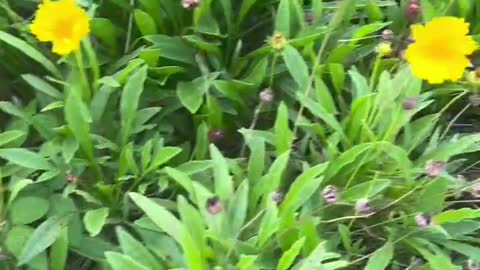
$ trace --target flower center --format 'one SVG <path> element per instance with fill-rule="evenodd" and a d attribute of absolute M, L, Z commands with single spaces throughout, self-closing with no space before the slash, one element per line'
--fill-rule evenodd
<path fill-rule="evenodd" d="M 71 39 L 73 35 L 74 26 L 73 28 L 72 26 L 72 22 L 68 19 L 70 18 L 62 18 L 58 20 L 55 26 L 55 30 L 54 32 L 57 39 Z"/>

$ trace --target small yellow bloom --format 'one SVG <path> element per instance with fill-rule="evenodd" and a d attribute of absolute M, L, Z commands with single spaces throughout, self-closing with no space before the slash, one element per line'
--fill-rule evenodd
<path fill-rule="evenodd" d="M 89 18 L 86 12 L 80 7 L 76 5 L 75 0 L 62 0 L 56 1 L 44 0 L 43 4 L 40 4 L 36 13 L 34 21 L 30 26 L 30 30 L 37 38 L 40 42 L 52 42 L 53 46 L 52 51 L 60 55 L 66 55 L 78 49 L 83 38 L 87 36 L 90 30 L 89 25 Z"/>
<path fill-rule="evenodd" d="M 376 48 L 377 53 L 381 56 L 383 57 L 386 56 L 390 56 L 392 54 L 393 50 L 390 42 L 381 42 Z"/>
<path fill-rule="evenodd" d="M 286 45 L 287 44 L 287 40 L 284 35 L 280 34 L 281 33 L 276 33 L 272 38 L 272 46 L 275 50 L 279 50 L 283 49 Z"/>
<path fill-rule="evenodd" d="M 477 45 L 470 35 L 468 37 L 469 25 L 462 18 L 450 17 L 447 16 L 434 19 L 425 25 L 416 25 L 412 26 L 412 34 L 415 42 L 406 49 L 405 59 L 410 63 L 413 74 L 422 79 L 426 80 L 430 83 L 441 83 L 448 80 L 456 81 L 462 78 L 465 68 L 470 65 L 470 61 L 466 56 L 470 55 L 477 49 Z"/>

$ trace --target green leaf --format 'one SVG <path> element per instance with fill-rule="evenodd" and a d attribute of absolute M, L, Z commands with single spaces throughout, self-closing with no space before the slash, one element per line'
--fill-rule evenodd
<path fill-rule="evenodd" d="M 480 209 L 462 208 L 461 209 L 453 210 L 449 210 L 441 213 L 435 216 L 434 216 L 433 220 L 435 224 L 452 223 L 457 223 L 467 219 L 474 219 L 480 217 Z"/>
<path fill-rule="evenodd" d="M 188 265 L 192 266 L 197 265 L 201 267 L 199 268 L 204 268 L 205 263 L 202 259 L 205 257 L 206 241 L 206 237 L 205 226 L 199 211 L 190 204 L 187 201 L 183 196 L 179 196 L 178 201 L 178 210 L 180 214 L 182 223 L 185 225 L 182 234 L 182 246 L 185 252 L 190 252 L 186 256 L 188 260 Z M 198 253 L 193 255 L 193 252 Z"/>
<path fill-rule="evenodd" d="M 54 243 L 53 244 L 50 250 L 50 262 L 51 270 L 64 270 L 66 267 L 67 260 L 68 254 L 68 233 L 67 229 L 63 229 L 61 233 Z"/>
<path fill-rule="evenodd" d="M 440 178 L 425 185 L 423 191 L 418 194 L 418 198 L 415 204 L 414 210 L 420 212 L 433 213 L 441 211 L 443 209 L 446 198 L 446 194 L 449 189 L 450 181 L 444 178 Z"/>
<path fill-rule="evenodd" d="M 341 196 L 343 201 L 350 202 L 355 202 L 360 199 L 365 198 L 370 198 L 375 195 L 379 193 L 385 189 L 390 186 L 391 182 L 390 180 L 381 179 L 375 180 L 365 182 L 354 186 L 342 192 Z"/>
<path fill-rule="evenodd" d="M 13 201 L 9 209 L 11 222 L 14 224 L 28 224 L 40 219 L 46 214 L 49 208 L 49 204 L 48 200 L 42 198 L 29 196 L 27 197 L 21 197 Z"/>
<path fill-rule="evenodd" d="M 63 94 L 44 80 L 34 75 L 30 74 L 25 74 L 21 76 L 27 83 L 35 89 L 55 99 L 63 99 Z"/>
<path fill-rule="evenodd" d="M 116 52 L 118 48 L 117 35 L 117 30 L 114 25 L 111 21 L 105 18 L 93 18 L 90 20 L 91 30 L 92 32 L 97 38 L 114 52 Z"/>
<path fill-rule="evenodd" d="M 20 191 L 28 185 L 33 183 L 33 181 L 29 179 L 24 179 L 14 183 L 10 190 L 10 194 L 8 200 L 7 206 L 9 206 L 14 200 L 17 196 Z"/>
<path fill-rule="evenodd" d="M 233 238 L 234 236 L 236 238 L 244 224 L 247 214 L 249 187 L 248 183 L 246 180 L 241 183 L 232 199 L 230 203 L 231 207 L 230 206 L 228 210 L 229 218 L 229 222 Z"/>
<path fill-rule="evenodd" d="M 54 64 L 41 53 L 34 48 L 26 42 L 10 34 L 0 30 L 0 40 L 16 48 L 22 52 L 26 55 L 45 67 L 49 71 L 55 76 L 60 78 L 61 74 Z"/>
<path fill-rule="evenodd" d="M 93 161 L 93 145 L 90 136 L 90 123 L 91 121 L 88 108 L 82 100 L 79 93 L 76 89 L 72 87 L 69 92 L 66 100 L 64 109 L 65 117 L 68 126 L 84 152 L 89 159 Z"/>
<path fill-rule="evenodd" d="M 369 259 L 367 264 L 364 270 L 382 270 L 386 269 L 393 257 L 394 247 L 392 243 L 388 242 L 386 244 L 376 251 L 375 252 L 373 256 Z"/>
<path fill-rule="evenodd" d="M 194 160 L 182 164 L 175 168 L 176 169 L 180 171 L 189 175 L 195 174 L 206 170 L 211 168 L 213 165 L 212 161 L 208 160 Z"/>
<path fill-rule="evenodd" d="M 119 253 L 109 251 L 105 253 L 106 259 L 108 263 L 112 268 L 114 270 L 154 270 L 144 266 L 130 257 Z"/>
<path fill-rule="evenodd" d="M 205 77 L 201 77 L 189 82 L 179 82 L 177 85 L 177 95 L 181 102 L 183 106 L 189 110 L 192 114 L 197 112 L 200 107 L 204 101 L 204 95 L 208 90 L 210 84 Z"/>
<path fill-rule="evenodd" d="M 104 207 L 98 209 L 90 210 L 86 213 L 83 220 L 85 225 L 86 230 L 88 231 L 91 237 L 93 237 L 99 234 L 105 224 L 107 218 L 109 213 L 109 209 Z"/>
<path fill-rule="evenodd" d="M 140 263 L 144 266 L 152 269 L 156 269 L 161 270 L 161 265 L 144 245 L 124 230 L 122 229 L 117 230 L 117 234 L 119 241 L 121 249 L 124 254 L 128 254 L 131 258 Z"/>
<path fill-rule="evenodd" d="M 277 10 L 275 21 L 275 31 L 280 33 L 288 37 L 289 37 L 290 33 L 290 0 L 281 0 Z"/>
<path fill-rule="evenodd" d="M 218 149 L 214 144 L 210 144 L 210 154 L 212 158 L 213 166 L 214 178 L 215 188 L 215 192 L 223 201 L 231 197 L 233 193 L 233 186 L 232 179 L 230 175 L 228 165 L 226 160 Z"/>
<path fill-rule="evenodd" d="M 0 146 L 6 145 L 7 144 L 21 137 L 26 135 L 26 132 L 19 130 L 10 130 L 12 131 L 8 131 L 1 133 L 0 134 Z"/>
<path fill-rule="evenodd" d="M 275 133 L 275 143 L 277 154 L 280 155 L 284 153 L 290 149 L 293 138 L 293 133 L 290 129 L 289 124 L 288 109 L 285 103 L 282 102 L 279 106 L 275 123 L 274 127 Z"/>
<path fill-rule="evenodd" d="M 248 178 L 251 183 L 255 183 L 262 177 L 265 166 L 265 143 L 263 139 L 256 136 L 251 136 L 250 138 L 246 137 L 245 138 L 250 150 L 250 156 L 248 164 Z"/>
<path fill-rule="evenodd" d="M 299 208 L 315 193 L 322 182 L 324 177 L 316 177 L 324 172 L 327 167 L 328 163 L 323 163 L 315 166 L 306 170 L 299 176 L 295 180 L 288 191 L 280 207 L 280 213 L 291 213 L 295 211 Z"/>
<path fill-rule="evenodd" d="M 299 91 L 303 92 L 307 90 L 309 79 L 309 73 L 307 65 L 303 59 L 300 53 L 293 46 L 287 45 L 282 51 L 282 55 L 288 70 L 299 87 Z"/>
<path fill-rule="evenodd" d="M 155 153 L 155 157 L 153 158 L 151 163 L 147 170 L 147 173 L 152 171 L 158 168 L 170 160 L 177 155 L 182 151 L 182 149 L 178 147 L 163 147 L 157 152 L 159 153 Z"/>
<path fill-rule="evenodd" d="M 319 243 L 317 246 L 305 260 L 301 264 L 299 270 L 309 270 L 316 269 L 333 270 L 337 269 L 342 268 L 348 265 L 348 262 L 342 260 L 329 263 L 322 264 L 323 261 L 338 258 L 341 256 L 335 253 L 327 252 L 326 247 L 326 242 Z"/>
<path fill-rule="evenodd" d="M 298 240 L 290 247 L 290 249 L 285 252 L 280 259 L 279 263 L 276 269 L 279 270 L 286 270 L 290 269 L 290 267 L 294 262 L 295 259 L 299 254 L 305 242 L 305 238 L 302 238 Z"/>
<path fill-rule="evenodd" d="M 120 111 L 122 127 L 121 129 L 122 143 L 126 144 L 127 141 L 133 130 L 133 126 L 137 110 L 139 105 L 140 97 L 144 89 L 144 83 L 147 77 L 147 66 L 144 65 L 129 77 L 123 89 L 120 104 Z"/>
<path fill-rule="evenodd" d="M 270 195 L 268 194 L 278 189 L 280 186 L 283 174 L 286 169 L 289 160 L 290 154 L 290 150 L 281 155 L 274 161 L 269 170 L 267 174 L 260 179 L 261 180 L 256 183 L 254 185 L 251 196 L 251 204 L 255 204 L 260 197 Z"/>
<path fill-rule="evenodd" d="M 279 227 L 278 216 L 278 210 L 276 204 L 273 200 L 268 200 L 264 215 L 261 221 L 258 233 L 257 244 L 258 247 L 263 247 L 270 239 L 273 234 L 277 231 Z"/>
<path fill-rule="evenodd" d="M 63 217 L 54 216 L 46 220 L 41 224 L 37 227 L 25 245 L 20 256 L 18 258 L 18 264 L 19 266 L 23 265 L 27 263 L 33 258 L 45 250 L 56 241 L 56 240 L 61 234 L 63 229 L 67 223 L 67 219 Z"/>
<path fill-rule="evenodd" d="M 371 89 L 368 85 L 367 79 L 359 73 L 356 69 L 353 69 L 348 72 L 351 78 L 352 82 L 352 90 L 353 100 L 355 100 L 359 98 L 367 95 L 371 93 Z"/>
<path fill-rule="evenodd" d="M 363 38 L 370 34 L 372 34 L 376 32 L 390 24 L 391 23 L 371 23 L 373 24 L 369 24 L 361 26 L 354 34 L 350 43 L 350 45 L 355 45 Z"/>
<path fill-rule="evenodd" d="M 194 48 L 190 47 L 182 38 L 178 37 L 172 37 L 164 35 L 150 35 L 142 37 L 153 44 L 151 49 L 160 49 L 161 57 L 181 62 L 188 64 L 194 64 L 194 56 L 195 52 Z"/>
<path fill-rule="evenodd" d="M 468 257 L 469 259 L 477 261 L 480 260 L 480 248 L 467 244 L 455 241 L 443 241 L 439 243 L 441 244 L 447 248 L 456 252 L 464 255 Z"/>
<path fill-rule="evenodd" d="M 315 80 L 316 100 L 324 109 L 327 112 L 331 114 L 335 114 L 337 112 L 335 103 L 333 98 L 328 88 L 325 84 L 321 78 L 320 74 L 319 76 L 316 76 Z"/>
<path fill-rule="evenodd" d="M 156 203 L 150 199 L 144 196 L 137 193 L 130 192 L 129 195 L 136 205 L 145 212 L 145 213 L 155 224 L 169 235 L 175 239 L 178 243 L 182 243 L 181 233 L 182 223 L 172 214 L 162 206 Z"/>
<path fill-rule="evenodd" d="M 156 25 L 154 19 L 147 13 L 141 10 L 137 9 L 134 12 L 134 16 L 136 24 L 139 29 L 144 36 L 148 35 L 152 35 L 157 33 Z"/>
<path fill-rule="evenodd" d="M 40 170 L 52 171 L 56 170 L 51 164 L 50 162 L 46 161 L 46 159 L 40 155 L 36 153 L 23 148 L 10 148 L 6 149 L 0 149 L 0 157 L 8 161 L 18 165 L 29 169 Z"/>

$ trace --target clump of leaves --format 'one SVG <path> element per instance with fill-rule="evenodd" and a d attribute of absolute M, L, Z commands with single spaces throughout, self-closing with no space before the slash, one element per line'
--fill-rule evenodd
<path fill-rule="evenodd" d="M 0 105 L 4 118 L 0 140 L 1 175 L 0 190 L 1 266 L 7 269 L 198 269 L 297 269 L 411 269 L 421 264 L 426 269 L 456 269 L 468 260 L 472 266 L 478 258 L 479 213 L 474 206 L 479 184 L 469 174 L 476 163 L 480 139 L 477 133 L 453 133 L 454 122 L 468 109 L 457 110 L 471 92 L 464 82 L 438 87 L 423 85 L 399 58 L 408 41 L 410 18 L 405 18 L 406 1 L 295 1 L 222 1 L 201 0 L 198 6 L 185 9 L 180 1 L 80 1 L 92 14 L 90 39 L 84 41 L 78 55 L 55 59 L 25 31 L 26 18 L 35 8 L 29 1 L 0 1 L 0 55 L 9 55 L 22 61 L 1 61 L 0 79 L 9 89 Z M 475 11 L 479 3 L 422 0 L 420 21 L 444 14 L 463 16 L 472 22 L 473 32 L 478 32 Z M 392 55 L 377 55 L 376 50 L 383 30 L 393 30 Z M 468 182 L 457 174 L 465 174 Z"/>

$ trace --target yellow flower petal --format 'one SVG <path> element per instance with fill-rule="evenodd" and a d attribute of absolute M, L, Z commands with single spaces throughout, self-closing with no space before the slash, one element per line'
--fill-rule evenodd
<path fill-rule="evenodd" d="M 33 22 L 30 26 L 31 31 L 37 38 L 41 42 L 53 42 L 53 47 L 52 51 L 61 55 L 66 55 L 79 48 L 80 41 L 87 36 L 90 30 L 89 22 L 89 18 L 85 10 L 76 5 L 75 0 L 64 0 L 54 1 L 46 0 L 41 4 L 39 5 Z"/>
<path fill-rule="evenodd" d="M 473 39 L 468 34 L 469 24 L 464 21 L 464 19 L 452 17 L 439 17 L 431 21 L 425 25 L 416 25 L 412 26 L 412 35 L 415 42 L 408 47 L 404 58 L 410 63 L 413 74 L 422 79 L 426 80 L 430 83 L 441 83 L 448 80 L 455 81 L 459 80 L 463 75 L 465 68 L 469 65 L 469 61 L 466 56 L 471 54 L 477 49 L 477 45 Z"/>

